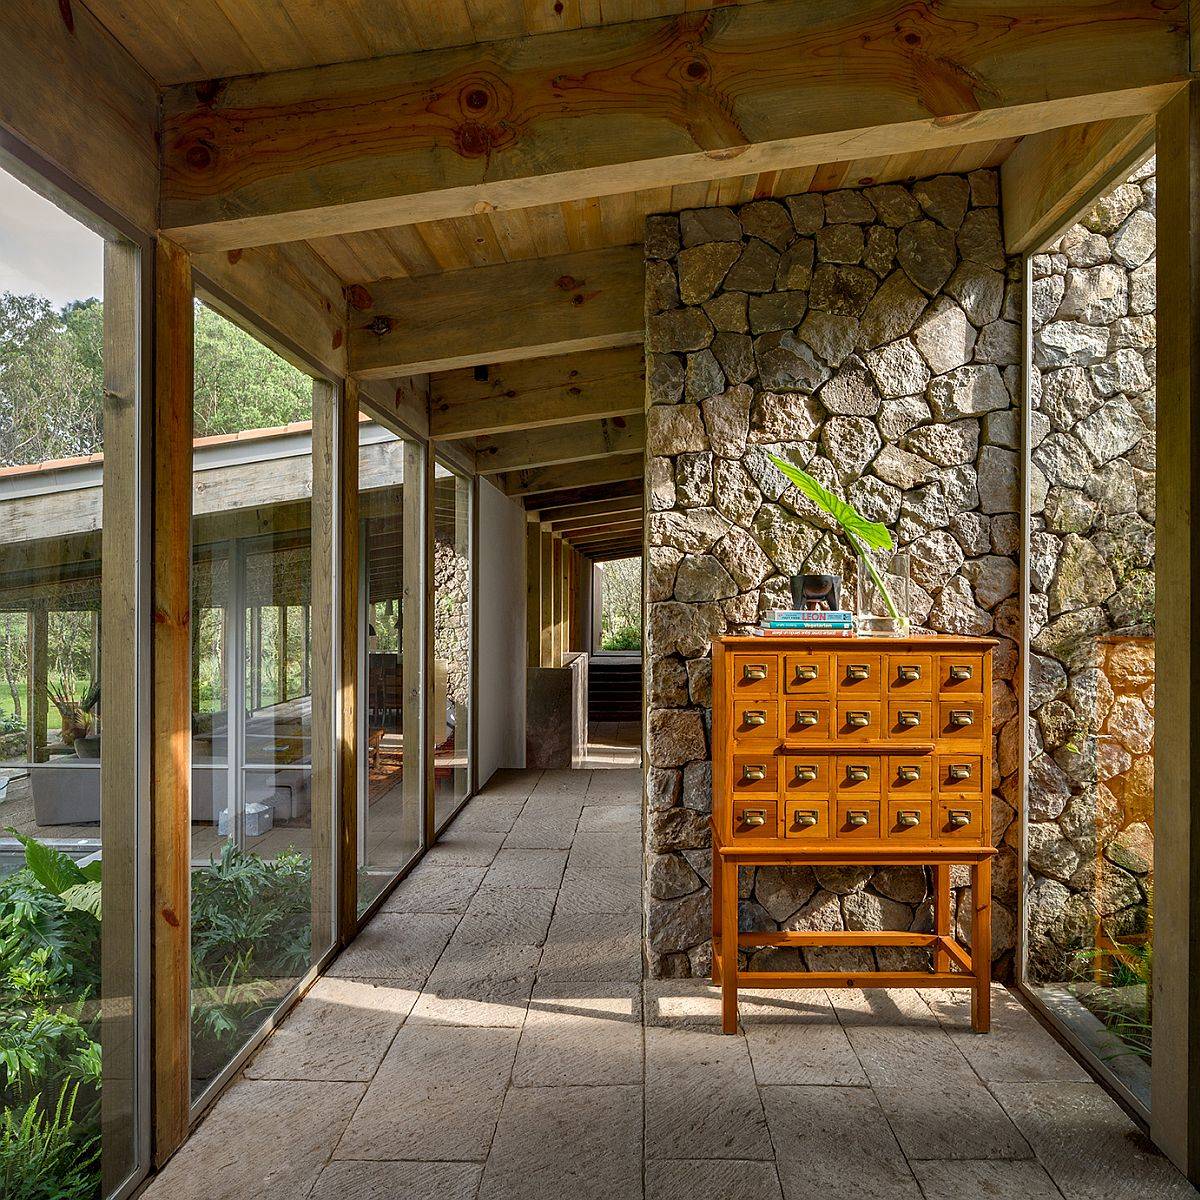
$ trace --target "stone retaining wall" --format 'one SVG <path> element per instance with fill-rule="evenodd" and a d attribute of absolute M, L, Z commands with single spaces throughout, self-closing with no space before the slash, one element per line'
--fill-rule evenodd
<path fill-rule="evenodd" d="M 1010 955 L 1014 937 L 1017 734 L 1014 678 L 1018 637 L 1019 303 L 1018 267 L 1002 253 L 996 174 L 984 171 L 921 181 L 652 216 L 646 222 L 647 293 L 647 796 L 648 955 L 654 975 L 707 975 L 711 958 L 709 868 L 711 638 L 749 629 L 763 608 L 790 603 L 788 577 L 801 570 L 854 574 L 840 539 L 766 460 L 769 451 L 794 460 L 873 519 L 885 521 L 912 558 L 916 620 L 944 632 L 997 635 L 995 707 L 999 747 L 993 823 L 1002 848 L 995 876 L 996 957 Z M 742 872 L 742 928 L 931 928 L 929 881 L 921 870 L 760 870 Z M 913 958 L 912 951 L 805 950 L 808 966 L 888 966 Z M 756 951 L 753 965 L 796 965 L 797 949 Z M 955 879 L 957 909 L 969 923 L 963 877 Z"/>

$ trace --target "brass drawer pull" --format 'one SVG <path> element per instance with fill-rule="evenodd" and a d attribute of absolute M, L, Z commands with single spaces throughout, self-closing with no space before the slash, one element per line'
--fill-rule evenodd
<path fill-rule="evenodd" d="M 957 781 L 962 781 L 970 779 L 972 772 L 970 764 L 951 764 L 948 770 L 948 776 L 950 780 Z"/>
<path fill-rule="evenodd" d="M 766 710 L 743 710 L 743 724 L 746 726 L 762 726 L 766 724 L 767 720 Z"/>
<path fill-rule="evenodd" d="M 853 782 L 864 782 L 868 780 L 870 776 L 870 767 L 867 765 L 849 765 L 846 770 L 846 774 L 848 779 Z"/>
<path fill-rule="evenodd" d="M 817 725 L 819 718 L 817 712 L 809 710 L 797 711 L 795 718 L 795 725 L 802 727 L 811 727 Z"/>
<path fill-rule="evenodd" d="M 899 665 L 897 673 L 900 680 L 906 682 L 917 681 L 921 676 L 921 669 L 918 665 L 910 664 Z"/>
<path fill-rule="evenodd" d="M 858 810 L 852 810 L 847 813 L 847 824 L 853 827 L 865 827 L 869 822 L 869 812 Z"/>
<path fill-rule="evenodd" d="M 766 778 L 765 768 L 761 766 L 753 766 L 747 765 L 743 767 L 742 779 L 746 781 L 762 781 Z"/>
<path fill-rule="evenodd" d="M 952 710 L 950 714 L 950 724 L 956 727 L 967 727 L 973 725 L 974 721 L 974 714 L 969 710 Z"/>
<path fill-rule="evenodd" d="M 810 828 L 816 826 L 818 822 L 818 815 L 816 811 L 810 810 L 797 810 L 794 815 L 794 825 L 801 828 Z"/>
<path fill-rule="evenodd" d="M 743 667 L 743 679 L 747 681 L 762 681 L 766 679 L 768 670 L 766 664 L 748 664 Z"/>
<path fill-rule="evenodd" d="M 818 767 L 811 765 L 799 765 L 795 767 L 794 778 L 799 782 L 814 782 L 818 777 Z"/>
<path fill-rule="evenodd" d="M 864 680 L 869 678 L 870 672 L 869 664 L 849 664 L 846 669 L 846 678 L 853 680 Z"/>
<path fill-rule="evenodd" d="M 749 827 L 760 827 L 766 825 L 766 810 L 755 809 L 753 810 L 744 810 L 742 816 L 742 825 Z"/>
<path fill-rule="evenodd" d="M 954 828 L 962 828 L 971 824 L 971 815 L 969 810 L 951 809 L 949 813 L 949 825 Z"/>
<path fill-rule="evenodd" d="M 795 674 L 795 679 L 803 681 L 811 681 L 817 679 L 819 674 L 817 666 L 813 664 L 804 664 L 796 667 Z"/>
<path fill-rule="evenodd" d="M 902 827 L 907 828 L 912 828 L 920 825 L 920 816 L 918 811 L 914 810 L 900 810 L 897 815 L 897 824 Z"/>
<path fill-rule="evenodd" d="M 967 664 L 952 664 L 949 670 L 949 677 L 952 681 L 959 682 L 965 681 L 971 679 L 973 674 L 973 669 L 971 665 Z"/>
<path fill-rule="evenodd" d="M 920 766 L 914 765 L 903 765 L 898 768 L 897 773 L 899 779 L 905 782 L 912 782 L 918 780 L 921 774 Z"/>
<path fill-rule="evenodd" d="M 847 713 L 846 720 L 847 727 L 860 728 L 867 727 L 870 723 L 870 713 L 863 711 L 852 711 Z"/>
<path fill-rule="evenodd" d="M 921 722 L 920 712 L 911 710 L 899 711 L 897 722 L 899 726 L 910 728 L 919 726 Z"/>

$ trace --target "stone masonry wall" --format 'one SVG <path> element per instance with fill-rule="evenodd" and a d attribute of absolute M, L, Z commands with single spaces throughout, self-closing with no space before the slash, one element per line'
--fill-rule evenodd
<path fill-rule="evenodd" d="M 1001 850 L 994 881 L 996 957 L 1012 954 L 1015 898 L 1016 702 L 1011 682 L 1017 666 L 1019 420 L 1017 415 L 1020 295 L 1016 267 L 1003 254 L 995 172 L 920 181 L 653 216 L 646 223 L 648 556 L 647 573 L 647 950 L 654 975 L 707 975 L 710 965 L 711 638 L 749 630 L 765 607 L 790 604 L 789 576 L 801 570 L 838 572 L 852 587 L 853 571 L 841 540 L 767 461 L 768 450 L 797 462 L 871 518 L 884 521 L 912 558 L 915 621 L 948 633 L 997 634 L 995 714 L 1000 737 L 992 821 Z M 931 928 L 930 884 L 922 870 L 759 870 L 741 872 L 742 928 Z M 809 967 L 897 965 L 912 951 L 804 950 Z M 798 966 L 796 949 L 755 951 L 753 965 Z M 969 924 L 963 877 L 955 877 L 956 903 Z"/>
<path fill-rule="evenodd" d="M 1153 160 L 1105 196 L 1048 251 L 1033 258 L 1034 385 L 1031 421 L 1031 587 L 1030 771 L 1028 825 L 1029 972 L 1033 982 L 1054 982 L 1091 974 L 1099 923 L 1110 938 L 1138 938 L 1147 932 L 1153 846 L 1155 411 L 1155 180 Z"/>

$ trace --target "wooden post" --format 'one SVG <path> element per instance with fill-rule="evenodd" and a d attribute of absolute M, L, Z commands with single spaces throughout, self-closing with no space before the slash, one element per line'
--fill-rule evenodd
<path fill-rule="evenodd" d="M 990 1029 L 990 999 L 992 944 L 991 913 L 992 871 L 991 858 L 985 858 L 971 865 L 972 917 L 971 962 L 975 980 L 972 996 L 972 1029 L 977 1033 L 988 1033 Z"/>
<path fill-rule="evenodd" d="M 423 644 L 421 660 L 425 665 L 427 683 L 422 698 L 423 786 L 422 790 L 424 843 L 427 848 L 436 838 L 435 809 L 435 759 L 432 739 L 435 667 L 434 615 L 435 585 L 434 527 L 436 519 L 435 461 L 431 442 L 422 448 L 421 465 L 426 512 L 421 533 L 422 557 L 425 566 L 423 578 L 422 629 Z"/>
<path fill-rule="evenodd" d="M 553 617 L 554 590 L 553 581 L 553 538 L 547 526 L 542 525 L 540 535 L 541 556 L 540 609 L 540 666 L 545 667 L 554 666 L 554 640 Z"/>
<path fill-rule="evenodd" d="M 537 668 L 540 664 L 541 622 L 541 537 L 539 524 L 535 516 L 529 515 L 527 519 L 526 530 L 526 617 L 527 665 L 529 669 Z"/>
<path fill-rule="evenodd" d="M 429 756 L 426 746 L 428 677 L 433 667 L 425 655 L 426 624 L 431 618 L 426 602 L 425 586 L 427 577 L 425 544 L 428 507 L 426 450 L 419 442 L 406 441 L 404 445 L 402 512 L 403 562 L 401 617 L 402 672 L 403 798 L 403 834 L 406 844 L 421 846 L 426 786 L 424 764 Z"/>
<path fill-rule="evenodd" d="M 1200 781 L 1200 655 L 1200 525 L 1195 518 L 1200 499 L 1200 87 L 1194 80 L 1160 111 L 1157 129 L 1157 289 L 1162 302 L 1157 313 L 1156 707 L 1167 716 L 1155 729 L 1155 870 L 1153 944 L 1153 1039 L 1151 1133 L 1154 1141 L 1193 1182 L 1200 1181 L 1200 962 L 1196 937 L 1200 924 L 1200 819 L 1194 798 Z"/>
<path fill-rule="evenodd" d="M 153 991 L 154 1159 L 161 1166 L 188 1135 L 190 1094 L 190 910 L 191 702 L 190 619 L 193 402 L 193 289 L 189 255 L 171 241 L 158 242 L 155 266 L 155 386 L 153 424 L 153 516 L 152 520 L 153 654 L 151 714 Z"/>
<path fill-rule="evenodd" d="M 46 762 L 48 755 L 48 611 L 40 604 L 28 613 L 27 688 L 26 706 L 27 712 L 27 744 L 29 760 L 34 763 Z"/>
<path fill-rule="evenodd" d="M 281 703 L 287 700 L 287 615 L 288 608 L 286 602 L 276 606 L 277 616 L 277 679 L 276 702 Z"/>
<path fill-rule="evenodd" d="M 552 556 L 552 658 L 552 666 L 561 667 L 565 648 L 563 638 L 563 565 L 562 540 L 559 535 L 551 534 Z"/>

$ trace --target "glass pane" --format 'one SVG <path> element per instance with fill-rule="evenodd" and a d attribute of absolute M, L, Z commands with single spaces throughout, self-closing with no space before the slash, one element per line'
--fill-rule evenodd
<path fill-rule="evenodd" d="M 1153 911 L 1155 550 L 1154 256 L 1126 250 L 1120 231 L 1128 220 L 1143 232 L 1155 208 L 1152 161 L 1033 263 L 1035 331 L 1040 378 L 1035 389 L 1030 565 L 1031 585 L 1030 759 L 1026 836 L 1026 980 L 1054 1014 L 1143 1105 L 1150 1104 L 1151 934 Z M 1055 337 L 1042 337 L 1049 322 L 1069 320 L 1089 326 L 1109 348 L 1085 366 L 1055 359 Z M 1073 266 L 1086 251 L 1088 270 Z"/>
<path fill-rule="evenodd" d="M 471 481 L 438 463 L 435 468 L 433 533 L 434 537 L 434 660 L 432 666 L 433 701 L 431 738 L 434 756 L 435 795 L 435 830 L 441 827 L 470 792 L 470 725 L 472 620 Z"/>
<path fill-rule="evenodd" d="M 424 449 L 375 424 L 360 424 L 359 472 L 362 660 L 364 679 L 360 744 L 368 748 L 360 762 L 359 903 L 360 913 L 420 850 L 422 839 L 424 780 L 421 728 L 424 697 L 422 579 Z"/>
<path fill-rule="evenodd" d="M 312 944 L 314 896 L 328 896 L 329 855 L 313 859 L 312 639 L 311 635 L 312 533 L 311 526 L 313 381 L 211 309 L 197 303 L 193 550 L 192 990 L 192 1093 L 198 1096 L 242 1048 L 328 946 Z M 328 810 L 332 797 L 317 798 Z"/>
<path fill-rule="evenodd" d="M 137 311 L 137 255 L 130 246 L 106 241 L 0 171 L 0 530 L 0 830 L 0 985 L 0 1112 L 9 1131 L 35 1112 L 63 1135 L 63 1150 L 40 1158 L 2 1129 L 4 1194 L 81 1195 L 76 1175 L 94 1196 L 113 1192 L 138 1168 L 137 783 L 135 634 L 114 602 L 134 606 L 133 511 L 110 509 L 135 495 L 137 430 L 120 383 L 135 378 L 136 330 L 127 315 Z M 114 671 L 101 695 L 101 645 L 111 648 Z M 108 489 L 108 467 L 124 467 L 127 489 Z"/>

